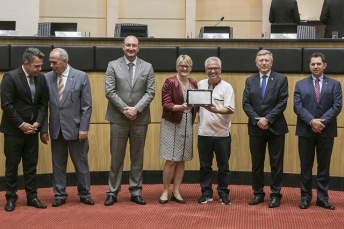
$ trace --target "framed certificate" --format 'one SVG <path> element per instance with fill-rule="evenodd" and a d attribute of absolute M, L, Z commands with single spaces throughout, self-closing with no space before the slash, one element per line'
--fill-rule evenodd
<path fill-rule="evenodd" d="M 211 106 L 212 104 L 212 90 L 202 89 L 193 89 L 191 90 L 187 90 L 187 106 Z"/>

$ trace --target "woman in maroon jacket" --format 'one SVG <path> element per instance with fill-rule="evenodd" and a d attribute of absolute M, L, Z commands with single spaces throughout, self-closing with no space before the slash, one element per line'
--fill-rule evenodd
<path fill-rule="evenodd" d="M 192 160 L 193 156 L 193 124 L 197 111 L 194 107 L 187 106 L 186 99 L 188 89 L 196 89 L 198 85 L 196 81 L 188 77 L 192 68 L 192 61 L 190 57 L 186 55 L 182 55 L 177 58 L 176 65 L 177 75 L 166 79 L 162 89 L 162 99 L 163 113 L 161 122 L 160 139 L 160 152 L 159 157 L 166 160 L 163 172 L 163 179 L 164 189 L 158 203 L 165 204 L 168 202 L 169 186 L 173 177 L 173 189 L 171 197 L 171 201 L 175 201 L 179 203 L 186 203 L 182 198 L 179 191 L 180 186 L 183 178 L 184 172 L 185 161 Z"/>

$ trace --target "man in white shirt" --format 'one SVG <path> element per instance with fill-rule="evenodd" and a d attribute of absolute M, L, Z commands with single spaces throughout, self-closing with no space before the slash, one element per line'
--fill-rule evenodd
<path fill-rule="evenodd" d="M 198 201 L 198 203 L 206 203 L 213 200 L 212 182 L 212 170 L 213 152 L 215 152 L 218 168 L 218 185 L 217 189 L 221 203 L 227 205 L 231 203 L 228 198 L 229 192 L 228 186 L 229 184 L 229 176 L 230 172 L 228 163 L 231 150 L 231 127 L 230 114 L 234 114 L 234 108 L 235 102 L 233 89 L 231 85 L 220 78 L 221 70 L 221 60 L 216 57 L 209 57 L 205 62 L 205 69 L 208 76 L 208 79 L 201 80 L 198 84 L 198 89 L 212 89 L 212 107 L 200 107 L 199 113 L 198 136 L 198 147 L 200 163 L 200 183 L 202 191 L 202 196 Z"/>

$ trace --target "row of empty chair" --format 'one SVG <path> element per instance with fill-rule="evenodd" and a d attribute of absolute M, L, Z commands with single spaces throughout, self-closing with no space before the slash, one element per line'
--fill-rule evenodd
<path fill-rule="evenodd" d="M 193 72 L 204 72 L 204 61 L 211 56 L 216 56 L 220 58 L 222 62 L 222 72 L 257 72 L 257 68 L 254 61 L 256 53 L 261 49 L 268 49 L 274 54 L 274 62 L 272 70 L 283 73 L 309 73 L 309 58 L 312 53 L 317 52 L 321 52 L 325 55 L 328 65 L 325 71 L 326 73 L 337 74 L 344 73 L 344 48 L 305 48 L 271 47 L 184 47 L 146 46 L 140 48 L 138 56 L 144 60 L 152 63 L 153 67 L 156 72 L 176 72 L 175 62 L 178 56 L 182 54 L 186 54 L 190 56 L 194 63 Z M 49 60 L 49 54 L 51 50 L 58 47 L 66 49 L 69 55 L 69 62 L 74 68 L 89 72 L 105 72 L 109 61 L 123 56 L 123 51 L 121 46 L 72 46 L 47 45 L 0 45 L 0 71 L 6 71 L 17 68 L 22 62 L 22 56 L 26 48 L 31 47 L 35 47 L 41 50 L 45 54 L 42 71 L 50 71 Z"/>

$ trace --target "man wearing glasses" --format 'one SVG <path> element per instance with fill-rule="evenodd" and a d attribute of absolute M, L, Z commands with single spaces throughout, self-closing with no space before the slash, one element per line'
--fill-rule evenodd
<path fill-rule="evenodd" d="M 255 62 L 259 72 L 246 79 L 245 88 L 243 94 L 243 108 L 248 118 L 248 130 L 252 164 L 252 185 L 254 197 L 249 203 L 249 205 L 256 205 L 264 202 L 264 198 L 265 194 L 263 190 L 264 184 L 264 165 L 266 149 L 268 143 L 271 171 L 271 181 L 270 188 L 272 193 L 270 194 L 271 200 L 269 204 L 269 208 L 275 208 L 280 206 L 280 200 L 282 196 L 280 192 L 282 186 L 283 164 L 285 135 L 288 131 L 287 124 L 283 113 L 287 106 L 288 92 L 288 84 L 287 77 L 278 73 L 271 71 L 273 61 L 273 57 L 271 52 L 267 50 L 261 50 L 257 53 Z"/>
<path fill-rule="evenodd" d="M 228 162 L 230 157 L 231 147 L 231 136 L 230 132 L 231 128 L 230 114 L 234 114 L 234 108 L 235 102 L 234 95 L 234 91 L 231 85 L 220 78 L 221 68 L 221 60 L 216 57 L 209 57 L 205 62 L 205 67 L 208 79 L 201 80 L 198 84 L 198 89 L 212 89 L 212 107 L 200 107 L 199 113 L 198 136 L 198 147 L 200 163 L 200 184 L 202 191 L 202 196 L 198 201 L 198 203 L 206 203 L 213 200 L 212 179 L 212 164 L 214 152 L 215 152 L 218 169 L 218 185 L 217 190 L 221 203 L 227 205 L 231 203 L 228 198 L 229 192 L 228 188 L 230 171 Z"/>

